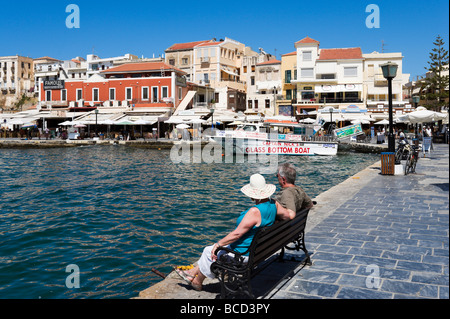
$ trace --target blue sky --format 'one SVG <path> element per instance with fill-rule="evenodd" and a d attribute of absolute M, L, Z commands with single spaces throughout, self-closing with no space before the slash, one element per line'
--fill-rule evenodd
<path fill-rule="evenodd" d="M 321 48 L 361 47 L 364 54 L 382 50 L 382 40 L 385 44 L 384 52 L 402 52 L 404 56 L 404 73 L 410 73 L 412 77 L 423 74 L 436 36 L 441 35 L 448 51 L 449 27 L 449 4 L 447 0 L 418 1 L 352 0 L 337 1 L 333 0 L 311 1 L 294 0 L 274 1 L 161 1 L 87 1 L 83 0 L 53 1 L 25 1 L 18 10 L 15 1 L 1 1 L 0 29 L 3 33 L 0 48 L 0 56 L 19 55 L 34 57 L 49 56 L 60 59 L 70 59 L 76 56 L 85 56 L 93 52 L 101 57 L 119 56 L 128 53 L 146 57 L 158 56 L 174 43 L 229 37 L 250 46 L 256 51 L 259 47 L 270 53 L 279 55 L 294 51 L 294 42 L 308 36 L 321 42 Z M 80 29 L 68 29 L 65 22 L 68 15 L 65 8 L 72 3 L 80 6 Z M 366 7 L 370 4 L 376 4 L 380 10 L 380 28 L 366 28 Z"/>

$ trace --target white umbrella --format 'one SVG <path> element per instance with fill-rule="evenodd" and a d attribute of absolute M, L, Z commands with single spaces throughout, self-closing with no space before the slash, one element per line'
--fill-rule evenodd
<path fill-rule="evenodd" d="M 389 123 L 389 121 L 385 119 L 382 120 L 373 124 L 377 125 L 388 125 Z"/>
<path fill-rule="evenodd" d="M 172 118 L 170 118 L 170 119 L 164 122 L 164 123 L 169 124 L 180 124 L 184 123 L 184 121 L 180 119 Z"/>
<path fill-rule="evenodd" d="M 363 119 L 357 119 L 350 122 L 353 124 L 370 124 L 370 121 Z"/>
<path fill-rule="evenodd" d="M 185 129 L 190 128 L 190 126 L 185 124 L 180 124 L 175 127 L 178 129 Z"/>
<path fill-rule="evenodd" d="M 193 124 L 202 124 L 206 123 L 206 121 L 201 119 L 193 119 L 189 121 L 186 123 Z"/>
<path fill-rule="evenodd" d="M 147 121 L 140 119 L 135 122 L 133 123 L 136 125 L 150 125 L 151 123 Z"/>
<path fill-rule="evenodd" d="M 114 125 L 135 125 L 135 122 L 134 122 L 127 120 L 120 120 L 115 122 L 114 121 Z"/>
<path fill-rule="evenodd" d="M 7 124 L 18 125 L 23 125 L 24 123 L 22 120 L 18 119 L 14 119 L 8 122 L 7 123 Z"/>
<path fill-rule="evenodd" d="M 316 121 L 315 119 L 307 118 L 305 119 L 303 119 L 298 122 L 303 123 L 307 123 L 311 124 L 316 122 Z"/>
<path fill-rule="evenodd" d="M 103 121 L 101 121 L 97 124 L 104 125 L 114 125 L 115 123 L 115 122 L 109 119 Z"/>
<path fill-rule="evenodd" d="M 435 122 L 441 120 L 445 120 L 447 117 L 447 115 L 443 113 L 440 113 L 424 109 L 420 109 L 420 110 L 409 113 L 399 118 L 399 119 L 403 121 L 407 121 L 413 124 Z"/>

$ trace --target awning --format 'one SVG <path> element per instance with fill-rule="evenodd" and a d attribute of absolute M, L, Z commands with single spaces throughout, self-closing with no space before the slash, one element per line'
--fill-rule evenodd
<path fill-rule="evenodd" d="M 235 76 L 239 76 L 240 75 L 230 70 L 223 68 L 221 68 L 221 72 L 222 71 L 228 74 Z"/>
<path fill-rule="evenodd" d="M 185 110 L 188 105 L 192 100 L 193 99 L 197 92 L 195 91 L 189 91 L 183 100 L 179 105 L 174 113 L 174 116 L 178 115 L 180 112 Z"/>
<path fill-rule="evenodd" d="M 274 86 L 277 89 L 281 89 L 281 82 L 279 81 L 265 81 L 263 82 L 257 82 L 257 90 L 273 90 Z"/>

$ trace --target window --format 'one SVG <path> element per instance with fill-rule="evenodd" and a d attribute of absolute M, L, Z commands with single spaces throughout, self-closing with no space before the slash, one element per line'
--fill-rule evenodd
<path fill-rule="evenodd" d="M 285 73 L 285 83 L 291 83 L 291 70 L 286 70 Z"/>
<path fill-rule="evenodd" d="M 321 79 L 335 79 L 335 74 L 321 74 Z"/>
<path fill-rule="evenodd" d="M 256 103 L 254 103 L 255 109 L 258 109 L 258 100 L 253 101 Z"/>
<path fill-rule="evenodd" d="M 315 75 L 314 74 L 313 68 L 302 68 L 301 71 L 301 77 L 304 78 L 311 78 Z"/>
<path fill-rule="evenodd" d="M 183 88 L 179 87 L 178 92 L 178 96 L 179 100 L 182 100 L 182 89 Z"/>
<path fill-rule="evenodd" d="M 169 87 L 165 86 L 163 87 L 162 88 L 162 98 L 168 98 L 169 96 L 168 88 Z"/>
<path fill-rule="evenodd" d="M 315 92 L 313 91 L 303 91 L 301 92 L 302 96 L 302 100 L 311 100 L 315 99 Z"/>
<path fill-rule="evenodd" d="M 76 91 L 76 95 L 77 101 L 82 100 L 82 89 L 77 89 Z"/>
<path fill-rule="evenodd" d="M 255 78 L 253 75 L 251 78 L 251 85 L 254 86 L 255 84 Z"/>
<path fill-rule="evenodd" d="M 303 61 L 312 61 L 312 51 L 303 51 Z"/>
<path fill-rule="evenodd" d="M 142 87 L 142 100 L 149 100 L 149 87 Z"/>
<path fill-rule="evenodd" d="M 114 100 L 116 99 L 116 93 L 115 88 L 110 88 L 109 91 L 109 100 L 113 101 Z"/>
<path fill-rule="evenodd" d="M 97 88 L 93 88 L 93 100 L 94 102 L 98 102 L 99 100 L 99 89 Z"/>
<path fill-rule="evenodd" d="M 152 103 L 157 103 L 159 101 L 158 92 L 158 87 L 152 87 Z"/>
<path fill-rule="evenodd" d="M 356 67 L 344 67 L 344 77 L 356 77 L 358 74 L 358 68 Z"/>
<path fill-rule="evenodd" d="M 52 96 L 52 92 L 49 90 L 47 91 L 46 92 L 46 101 L 51 101 Z"/>
<path fill-rule="evenodd" d="M 67 91 L 68 90 L 65 89 L 61 90 L 61 101 L 67 101 Z"/>
<path fill-rule="evenodd" d="M 188 58 L 182 58 L 182 63 L 183 65 L 187 65 L 188 63 Z"/>
<path fill-rule="evenodd" d="M 128 101 L 132 100 L 133 96 L 132 95 L 132 89 L 131 87 L 127 87 L 126 90 L 126 100 Z"/>
<path fill-rule="evenodd" d="M 169 59 L 169 64 L 173 66 L 175 65 L 175 59 Z"/>
<path fill-rule="evenodd" d="M 292 90 L 286 90 L 286 100 L 292 100 Z"/>
<path fill-rule="evenodd" d="M 248 109 L 252 109 L 253 107 L 252 100 L 248 100 Z"/>
<path fill-rule="evenodd" d="M 265 106 L 266 110 L 268 108 L 270 108 L 270 101 L 271 100 L 267 99 L 265 101 Z"/>

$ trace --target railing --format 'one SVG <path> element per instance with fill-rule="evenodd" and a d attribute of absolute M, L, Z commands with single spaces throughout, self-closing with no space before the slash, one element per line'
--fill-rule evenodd
<path fill-rule="evenodd" d="M 348 98 L 342 99 L 344 98 L 336 99 L 332 99 L 326 98 L 328 99 L 321 98 L 318 103 L 322 103 L 321 104 L 326 102 L 327 103 L 363 103 L 363 101 L 361 99 L 357 98 Z"/>

